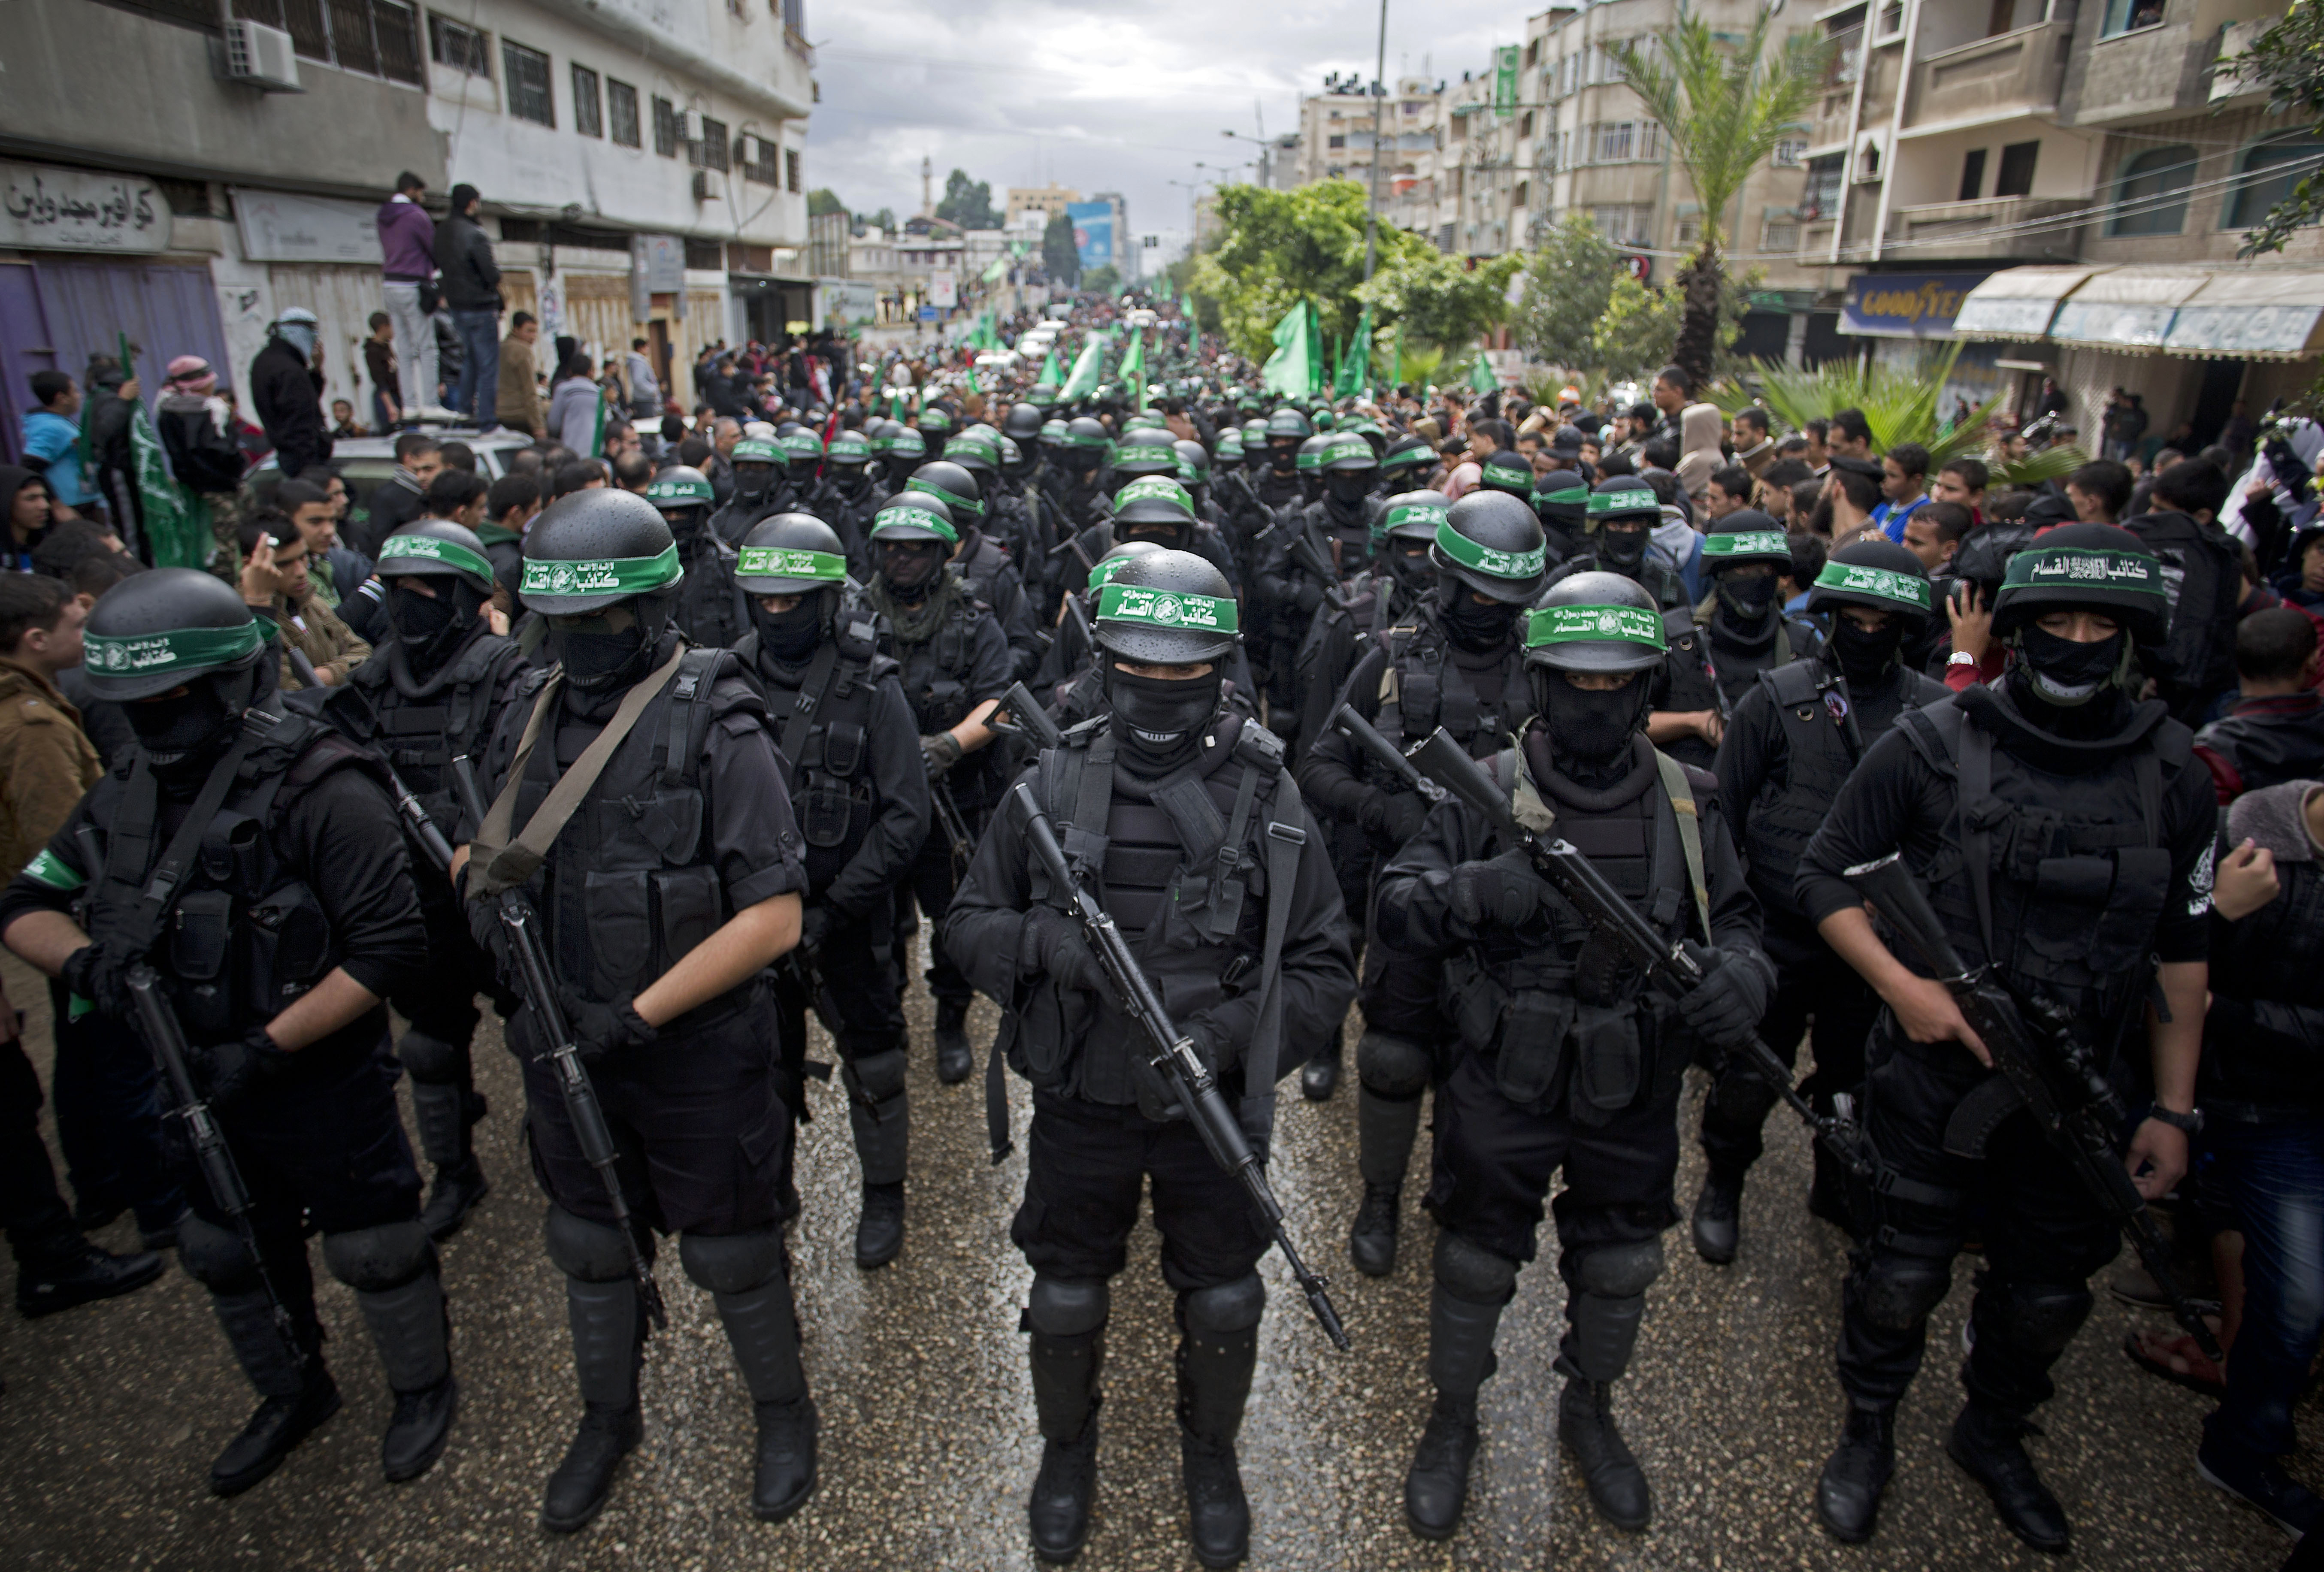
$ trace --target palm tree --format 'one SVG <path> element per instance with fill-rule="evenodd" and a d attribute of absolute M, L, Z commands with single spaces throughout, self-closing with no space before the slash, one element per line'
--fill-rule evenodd
<path fill-rule="evenodd" d="M 1702 211 L 1702 242 L 1679 275 L 1685 309 L 1672 358 L 1701 388 L 1709 384 L 1715 354 L 1719 304 L 1724 277 L 1723 216 L 1753 170 L 1772 153 L 1778 141 L 1800 124 L 1821 89 L 1829 41 L 1813 34 L 1794 32 L 1772 56 L 1766 46 L 1775 13 L 1762 9 L 1747 37 L 1730 49 L 1700 15 L 1683 12 L 1671 32 L 1653 41 L 1625 41 L 1608 45 L 1609 52 L 1663 130 L 1692 185 Z"/>

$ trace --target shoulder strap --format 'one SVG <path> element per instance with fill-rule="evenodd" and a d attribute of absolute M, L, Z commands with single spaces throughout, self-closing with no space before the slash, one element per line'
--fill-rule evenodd
<path fill-rule="evenodd" d="M 1069 783 L 1062 778 L 1059 786 L 1072 785 L 1074 795 L 1062 849 L 1077 878 L 1093 877 L 1102 882 L 1108 835 L 1116 741 L 1109 728 L 1092 731 L 1087 748 L 1065 749 L 1078 760 Z"/>
<path fill-rule="evenodd" d="M 839 661 L 838 641 L 827 638 L 820 643 L 795 695 L 790 714 L 783 722 L 779 745 L 786 761 L 795 767 L 799 759 L 815 716 L 828 692 Z"/>
<path fill-rule="evenodd" d="M 1239 1113 L 1247 1136 L 1263 1155 L 1271 1135 L 1282 1032 L 1281 961 L 1299 859 L 1306 840 L 1301 798 L 1290 772 L 1277 769 L 1266 832 L 1267 912 L 1256 1027 L 1245 1054 L 1244 1097 Z"/>
<path fill-rule="evenodd" d="M 1698 807 L 1683 767 L 1669 755 L 1655 749 L 1655 755 L 1661 783 L 1674 810 L 1686 871 L 1706 942 L 1712 939 Z"/>
<path fill-rule="evenodd" d="M 210 824 L 216 817 L 259 736 L 250 719 L 263 712 L 250 712 L 233 746 L 212 770 L 176 834 L 172 837 L 147 880 L 139 905 L 124 927 L 129 955 L 142 959 L 152 947 L 182 890 L 183 882 Z M 126 795 L 140 811 L 148 842 L 159 822 L 158 786 L 143 749 L 136 755 Z M 142 854 L 137 861 L 122 863 L 124 873 L 132 879 L 143 872 Z"/>
<path fill-rule="evenodd" d="M 665 712 L 662 734 L 657 742 L 661 783 L 670 788 L 692 783 L 698 774 L 700 758 L 711 721 L 715 717 L 711 700 L 722 668 L 731 657 L 725 649 L 707 647 L 687 647 L 680 657 L 678 673 L 671 685 L 672 701 Z"/>
<path fill-rule="evenodd" d="M 1990 892 L 1991 856 L 1991 830 L 1975 809 L 1991 792 L 1993 737 L 1979 726 L 1961 724 L 1956 740 L 1958 765 L 1956 807 L 1964 866 L 1987 962 L 1997 961 Z"/>
<path fill-rule="evenodd" d="M 1790 662 L 1759 673 L 1757 680 L 1767 691 L 1771 699 L 1779 706 L 1791 707 L 1815 703 L 1815 675 L 1803 662 Z"/>

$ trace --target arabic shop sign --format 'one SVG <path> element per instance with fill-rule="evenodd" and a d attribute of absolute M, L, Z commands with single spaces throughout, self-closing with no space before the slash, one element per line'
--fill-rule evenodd
<path fill-rule="evenodd" d="M 1990 276 L 1989 271 L 1930 273 L 1866 273 L 1850 279 L 1843 306 L 1840 332 L 1858 336 L 1928 338 L 1950 338 L 1954 319 L 1972 289 Z"/>
<path fill-rule="evenodd" d="M 139 177 L 0 161 L 0 245 L 33 249 L 134 253 L 160 253 L 169 246 L 172 224 L 169 206 L 153 183 Z"/>

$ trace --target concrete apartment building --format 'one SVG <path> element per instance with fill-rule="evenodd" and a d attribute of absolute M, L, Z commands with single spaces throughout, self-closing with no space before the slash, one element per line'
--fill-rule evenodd
<path fill-rule="evenodd" d="M 818 317 L 807 250 L 803 141 L 815 95 L 802 0 L 480 0 L 454 13 L 401 0 L 234 0 L 231 31 L 214 0 L 22 0 L 11 8 L 0 162 L 10 216 L 0 223 L 0 453 L 14 453 L 28 373 L 51 365 L 77 374 L 124 332 L 137 347 L 150 398 L 167 358 L 198 353 L 237 388 L 277 313 L 301 305 L 321 317 L 327 398 L 346 397 L 369 417 L 358 344 L 379 301 L 379 251 L 371 215 L 403 169 L 421 176 L 438 213 L 454 182 L 479 188 L 511 309 L 530 309 L 555 330 L 608 349 L 647 336 L 666 357 L 672 393 L 687 399 L 694 350 L 714 339 L 774 338 Z M 91 91 L 88 69 L 95 61 L 132 92 Z M 126 221 L 13 216 L 42 212 L 122 213 Z"/>

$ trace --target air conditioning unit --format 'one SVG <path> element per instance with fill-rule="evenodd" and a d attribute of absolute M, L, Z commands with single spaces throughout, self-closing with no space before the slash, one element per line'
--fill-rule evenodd
<path fill-rule="evenodd" d="M 743 133 L 736 139 L 735 151 L 737 158 L 745 164 L 756 164 L 762 158 L 763 140 L 754 133 Z"/>
<path fill-rule="evenodd" d="M 706 170 L 696 170 L 692 176 L 691 186 L 693 199 L 698 203 L 719 198 L 719 192 L 714 188 L 709 173 Z"/>
<path fill-rule="evenodd" d="M 244 20 L 236 20 L 228 26 L 225 37 L 227 78 L 254 85 L 265 91 L 303 92 L 291 34 L 283 30 Z"/>
<path fill-rule="evenodd" d="M 682 112 L 680 131 L 682 140 L 690 143 L 701 143 L 705 139 L 704 116 L 700 111 L 689 108 Z"/>

